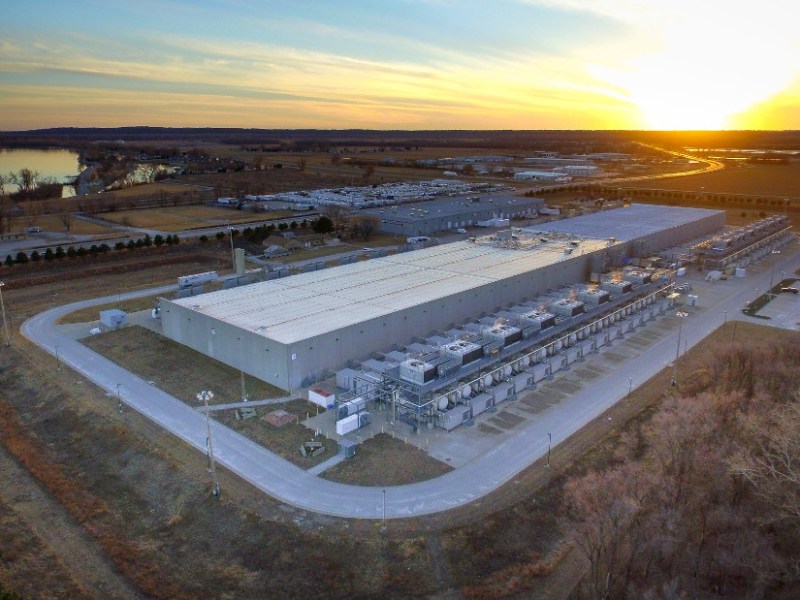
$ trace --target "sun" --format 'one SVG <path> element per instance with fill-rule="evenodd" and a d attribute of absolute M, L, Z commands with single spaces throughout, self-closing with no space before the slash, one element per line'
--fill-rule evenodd
<path fill-rule="evenodd" d="M 671 130 L 724 129 L 747 124 L 747 111 L 785 90 L 798 78 L 798 68 L 794 61 L 786 59 L 796 52 L 794 37 L 789 38 L 763 23 L 754 22 L 751 13 L 722 8 L 714 2 L 714 10 L 708 9 L 708 14 L 698 14 L 702 5 L 666 20 L 661 30 L 661 38 L 650 54 L 635 55 L 627 60 L 625 66 L 606 78 L 637 111 L 640 125 L 647 128 Z M 741 37 L 741 32 L 747 32 L 746 38 Z"/>

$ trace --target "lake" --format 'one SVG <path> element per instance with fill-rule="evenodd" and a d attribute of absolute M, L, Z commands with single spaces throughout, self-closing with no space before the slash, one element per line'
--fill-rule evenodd
<path fill-rule="evenodd" d="M 79 153 L 64 149 L 41 150 L 25 149 L 0 149 L 0 174 L 6 176 L 10 173 L 15 173 L 24 168 L 28 168 L 38 172 L 40 177 L 51 177 L 61 182 L 80 174 L 82 167 L 79 161 Z M 62 196 L 67 197 L 74 196 L 76 191 L 70 186 L 64 186 Z M 10 193 L 16 191 L 16 186 L 6 183 L 5 192 Z"/>

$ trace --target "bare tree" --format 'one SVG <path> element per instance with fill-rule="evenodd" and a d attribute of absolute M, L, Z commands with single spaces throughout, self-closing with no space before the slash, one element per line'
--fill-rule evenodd
<path fill-rule="evenodd" d="M 364 241 L 368 241 L 372 234 L 377 230 L 379 223 L 378 218 L 370 215 L 364 215 L 358 217 L 351 221 L 353 236 L 361 237 Z"/>
<path fill-rule="evenodd" d="M 345 207 L 336 205 L 326 205 L 321 211 L 324 216 L 328 217 L 333 225 L 333 231 L 339 234 L 343 233 L 345 230 L 347 225 L 347 221 L 346 217 L 347 211 Z"/>
<path fill-rule="evenodd" d="M 9 173 L 9 181 L 18 186 L 20 192 L 24 194 L 28 194 L 36 188 L 39 175 L 37 171 L 27 168 L 23 168 L 15 173 Z"/>
<path fill-rule="evenodd" d="M 59 220 L 63 226 L 65 231 L 68 235 L 71 230 L 74 221 L 74 217 L 73 213 L 67 212 L 63 212 L 58 215 Z"/>

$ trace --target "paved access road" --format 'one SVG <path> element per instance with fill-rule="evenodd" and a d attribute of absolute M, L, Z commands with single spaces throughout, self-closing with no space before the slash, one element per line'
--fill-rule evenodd
<path fill-rule="evenodd" d="M 676 330 L 625 363 L 624 368 L 617 370 L 544 412 L 514 436 L 471 462 L 439 478 L 415 484 L 386 488 L 386 518 L 410 517 L 438 512 L 466 504 L 489 493 L 511 479 L 547 452 L 549 432 L 554 445 L 564 440 L 627 394 L 630 373 L 635 373 L 636 384 L 645 381 L 674 359 L 678 334 Z M 22 327 L 22 333 L 49 353 L 58 355 L 63 362 L 114 396 L 120 383 L 120 397 L 125 404 L 145 415 L 199 450 L 206 452 L 206 418 L 196 410 L 59 332 L 55 323 L 60 316 L 81 308 L 118 300 L 115 295 L 50 309 L 26 321 Z M 321 479 L 295 466 L 241 435 L 212 421 L 215 455 L 219 463 L 275 498 L 303 509 L 343 517 L 379 519 L 383 516 L 383 490 L 340 484 Z M 743 318 L 740 310 L 756 288 L 767 289 L 773 261 L 777 270 L 793 271 L 800 266 L 798 243 L 794 242 L 780 255 L 773 255 L 760 266 L 750 266 L 748 279 L 732 282 L 736 290 L 723 301 L 684 321 L 683 338 L 690 348 L 720 325 L 724 318 Z M 171 291 L 174 285 L 122 295 L 127 298 Z"/>

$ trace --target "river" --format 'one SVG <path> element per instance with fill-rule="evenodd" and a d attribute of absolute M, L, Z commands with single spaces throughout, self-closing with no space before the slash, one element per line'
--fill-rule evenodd
<path fill-rule="evenodd" d="M 73 177 L 79 174 L 84 167 L 80 162 L 78 153 L 70 150 L 58 149 L 41 150 L 37 149 L 0 149 L 0 174 L 6 176 L 10 173 L 16 173 L 25 167 L 37 172 L 40 178 L 53 178 L 59 182 L 71 181 Z M 75 189 L 71 186 L 65 185 L 62 190 L 62 197 L 71 197 L 75 195 Z M 10 193 L 17 191 L 16 186 L 6 183 L 5 192 Z"/>

